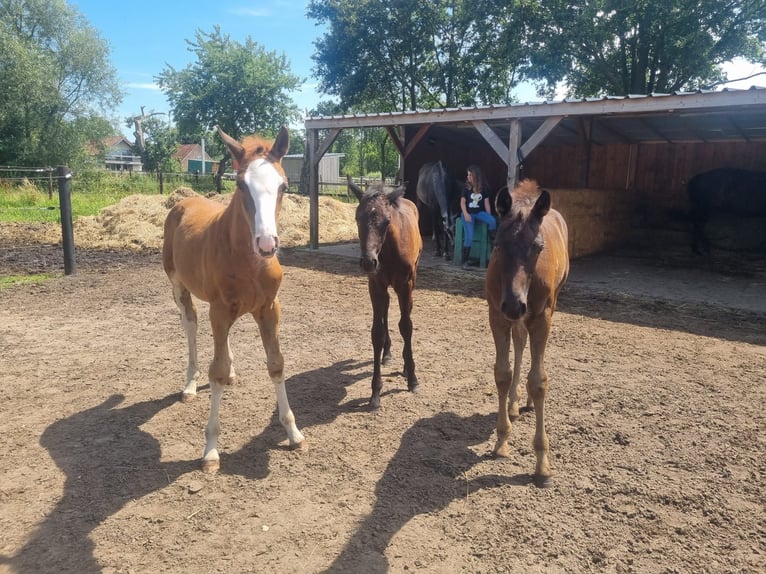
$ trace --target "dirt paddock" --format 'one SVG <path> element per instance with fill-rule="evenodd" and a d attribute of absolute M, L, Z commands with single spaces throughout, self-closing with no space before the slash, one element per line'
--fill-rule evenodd
<path fill-rule="evenodd" d="M 580 266 L 562 293 L 546 358 L 551 384 L 547 421 L 556 475 L 552 489 L 538 489 L 532 484 L 534 418 L 526 414 L 514 425 L 511 459 L 492 459 L 496 403 L 491 335 L 487 324 L 482 275 L 423 265 L 415 295 L 413 345 L 421 392 L 408 394 L 398 359 L 385 372 L 381 411 L 367 412 L 371 376 L 370 309 L 365 281 L 354 258 L 294 248 L 283 250 L 282 336 L 289 400 L 310 448 L 305 452 L 291 451 L 275 415 L 275 397 L 254 321 L 243 318 L 233 327 L 232 348 L 240 383 L 225 392 L 221 417 L 221 471 L 209 476 L 199 470 L 210 396 L 206 385 L 195 402 L 180 404 L 187 348 L 157 250 L 79 249 L 77 275 L 0 290 L 0 429 L 5 447 L 0 455 L 0 572 L 144 573 L 273 572 L 433 573 L 552 572 L 762 572 L 766 563 L 766 416 L 766 313 L 730 301 L 685 299 L 667 285 L 668 298 L 630 289 L 649 277 L 637 272 L 618 289 L 586 280 L 587 265 Z M 0 241 L 0 275 L 60 268 L 61 247 L 20 241 Z M 205 366 L 213 355 L 206 306 L 200 305 L 200 363 Z M 401 354 L 401 341 L 394 331 L 394 354 Z"/>

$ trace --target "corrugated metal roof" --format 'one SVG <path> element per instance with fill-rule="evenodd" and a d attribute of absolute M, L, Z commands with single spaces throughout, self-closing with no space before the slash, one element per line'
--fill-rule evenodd
<path fill-rule="evenodd" d="M 542 145 L 575 145 L 581 141 L 583 132 L 589 129 L 591 143 L 598 145 L 617 143 L 664 143 L 766 140 L 766 87 L 754 86 L 746 90 L 726 88 L 720 91 L 706 90 L 665 94 L 614 96 L 494 105 L 441 109 L 310 117 L 305 120 L 306 129 L 352 128 L 431 124 L 429 135 L 434 131 L 446 130 L 463 139 L 481 139 L 473 122 L 483 122 L 493 130 L 501 140 L 508 141 L 511 119 L 520 121 L 524 140 L 531 136 L 549 117 L 561 117 L 560 121 L 545 139 Z"/>

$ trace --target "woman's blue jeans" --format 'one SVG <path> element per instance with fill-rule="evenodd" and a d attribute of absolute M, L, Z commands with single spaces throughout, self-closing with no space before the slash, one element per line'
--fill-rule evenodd
<path fill-rule="evenodd" d="M 475 229 L 474 222 L 478 220 L 487 224 L 489 230 L 492 231 L 496 229 L 497 224 L 495 218 L 490 214 L 485 211 L 482 211 L 471 215 L 471 222 L 466 222 L 464 214 L 460 214 L 463 221 L 463 247 L 470 248 L 473 242 L 474 230 Z"/>

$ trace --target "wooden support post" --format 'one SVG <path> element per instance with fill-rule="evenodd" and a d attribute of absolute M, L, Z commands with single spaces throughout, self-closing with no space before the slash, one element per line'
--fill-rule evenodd
<path fill-rule="evenodd" d="M 70 275 L 75 273 L 76 269 L 71 202 L 71 173 L 66 166 L 57 166 L 60 209 L 64 255 L 64 271 L 65 275 Z"/>
<path fill-rule="evenodd" d="M 318 164 L 321 156 L 318 156 L 318 130 L 310 129 L 307 132 L 307 147 L 305 161 L 308 162 L 309 177 L 308 178 L 310 219 L 309 224 L 309 231 L 310 249 L 317 250 L 319 246 L 319 207 Z"/>

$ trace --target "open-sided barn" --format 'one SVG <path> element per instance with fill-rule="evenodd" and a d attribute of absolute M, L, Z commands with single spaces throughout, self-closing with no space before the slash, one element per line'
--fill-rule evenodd
<path fill-rule="evenodd" d="M 408 195 L 414 199 L 418 168 L 425 162 L 442 159 L 455 177 L 462 178 L 469 163 L 480 164 L 494 188 L 513 184 L 521 177 L 531 177 L 553 192 L 555 205 L 570 222 L 570 253 L 576 256 L 592 253 L 667 231 L 683 237 L 689 224 L 682 219 L 688 208 L 686 185 L 695 174 L 722 166 L 766 172 L 766 87 L 745 90 L 706 91 L 532 103 L 423 111 L 306 118 L 307 154 L 310 160 L 308 191 L 312 199 L 311 246 L 318 249 L 318 162 L 343 129 L 378 127 L 386 130 L 402 156 L 400 178 L 408 183 Z"/>

